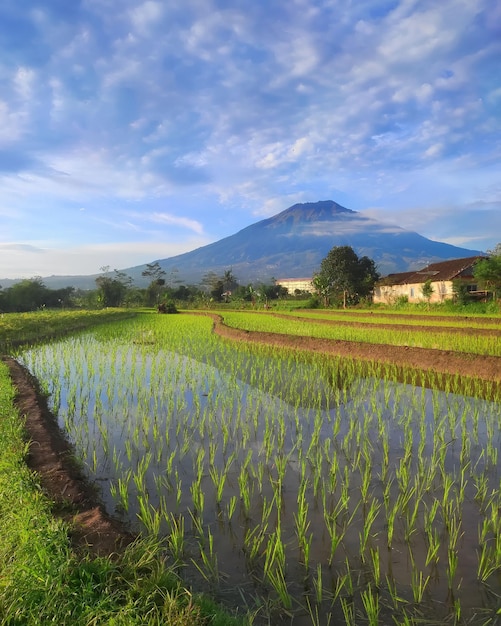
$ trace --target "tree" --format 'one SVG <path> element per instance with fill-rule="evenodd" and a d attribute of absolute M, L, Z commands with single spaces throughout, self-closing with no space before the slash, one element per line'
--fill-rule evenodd
<path fill-rule="evenodd" d="M 471 301 L 471 297 L 467 285 L 464 281 L 459 279 L 452 280 L 452 288 L 454 296 L 454 300 L 460 305 L 466 305 Z"/>
<path fill-rule="evenodd" d="M 427 279 L 423 284 L 421 288 L 421 292 L 423 296 L 427 302 L 429 308 L 430 300 L 434 292 L 434 288 L 433 288 L 431 279 Z"/>
<path fill-rule="evenodd" d="M 494 249 L 495 250 L 488 251 L 488 258 L 478 260 L 474 267 L 473 272 L 476 279 L 486 290 L 492 290 L 495 298 L 499 297 L 499 293 L 501 290 L 501 243 L 498 243 Z"/>
<path fill-rule="evenodd" d="M 331 293 L 331 286 L 329 276 L 325 273 L 318 273 L 313 276 L 312 283 L 318 295 L 322 297 L 324 306 L 328 306 Z"/>
<path fill-rule="evenodd" d="M 147 289 L 146 294 L 147 305 L 151 306 L 158 305 L 162 294 L 165 290 L 165 281 L 166 272 L 161 267 L 158 261 L 146 265 L 146 269 L 142 271 L 142 276 L 149 277 L 152 279 Z"/>
<path fill-rule="evenodd" d="M 214 271 L 210 271 L 205 274 L 202 279 L 202 284 L 208 291 L 212 299 L 217 302 L 223 301 L 227 302 L 232 293 L 238 286 L 237 280 L 233 273 L 232 269 L 225 271 L 222 276 L 217 275 Z"/>
<path fill-rule="evenodd" d="M 146 265 L 146 269 L 142 271 L 142 276 L 151 277 L 153 280 L 164 279 L 166 275 L 166 271 L 162 269 L 158 261 Z"/>
<path fill-rule="evenodd" d="M 321 262 L 320 271 L 313 276 L 313 283 L 318 292 L 324 299 L 326 305 L 332 297 L 342 301 L 345 308 L 349 301 L 355 304 L 360 298 L 368 296 L 371 292 L 375 283 L 380 277 L 373 260 L 365 256 L 359 258 L 350 246 L 334 246 Z"/>
<path fill-rule="evenodd" d="M 95 280 L 98 290 L 98 299 L 101 306 L 106 307 L 119 307 L 126 299 L 126 295 L 132 284 L 132 279 L 125 273 L 115 269 L 115 277 L 108 276 L 109 270 L 109 266 L 103 266 L 100 270 L 104 273 Z"/>
<path fill-rule="evenodd" d="M 15 284 L 4 292 L 3 305 L 6 311 L 15 312 L 24 312 L 33 311 L 37 309 L 48 305 L 48 299 L 51 293 L 49 289 L 45 286 L 40 277 L 35 277 L 31 279 L 25 279 Z"/>

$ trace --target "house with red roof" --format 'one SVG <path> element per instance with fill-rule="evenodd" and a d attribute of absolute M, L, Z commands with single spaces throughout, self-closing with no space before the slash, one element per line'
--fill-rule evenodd
<path fill-rule="evenodd" d="M 485 297 L 487 292 L 479 291 L 473 272 L 476 261 L 487 257 L 481 256 L 470 257 L 439 262 L 430 264 L 420 270 L 400 273 L 390 274 L 376 283 L 373 298 L 374 303 L 394 304 L 400 298 L 406 297 L 409 302 L 415 303 L 427 300 L 424 296 L 422 290 L 425 283 L 429 280 L 433 290 L 429 301 L 433 303 L 442 302 L 448 299 L 452 299 L 454 295 L 453 285 L 458 281 L 462 282 L 471 294 L 477 297 Z"/>

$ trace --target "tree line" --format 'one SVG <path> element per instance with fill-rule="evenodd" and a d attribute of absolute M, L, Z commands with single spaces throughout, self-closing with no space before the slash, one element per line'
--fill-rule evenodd
<path fill-rule="evenodd" d="M 109 265 L 101 268 L 101 274 L 96 280 L 96 289 L 85 291 L 69 287 L 53 290 L 44 285 L 40 277 L 23 280 L 4 290 L 0 286 L 0 312 L 24 312 L 47 308 L 79 307 L 84 308 L 158 306 L 181 301 L 197 306 L 208 306 L 212 303 L 242 301 L 267 306 L 270 301 L 293 296 L 311 296 L 311 305 L 333 306 L 350 306 L 370 298 L 375 284 L 380 277 L 375 262 L 367 256 L 359 257 L 350 246 L 334 246 L 321 262 L 319 270 L 312 279 L 314 293 L 289 294 L 287 289 L 276 282 L 241 285 L 231 269 L 219 274 L 210 271 L 205 274 L 200 285 L 183 285 L 177 277 L 177 270 L 172 270 L 169 274 L 156 262 L 147 265 L 142 275 L 150 280 L 147 288 L 139 288 L 134 285 L 132 278 L 122 271 L 116 270 L 110 271 Z M 484 258 L 478 261 L 474 269 L 474 276 L 482 286 L 492 292 L 495 299 L 501 295 L 501 243 Z M 423 296 L 429 299 L 433 289 L 431 283 L 424 286 Z M 461 284 L 458 288 L 457 300 L 461 303 L 469 295 L 461 293 Z"/>
<path fill-rule="evenodd" d="M 123 271 L 115 270 L 111 271 L 109 267 L 101 267 L 101 273 L 95 280 L 96 288 L 92 290 L 81 290 L 70 286 L 60 289 L 51 289 L 44 284 L 41 277 L 25 279 L 6 289 L 0 288 L 0 312 L 26 312 L 45 309 L 125 307 L 167 307 L 176 302 L 184 302 L 194 306 L 208 306 L 212 303 L 240 300 L 252 302 L 264 302 L 289 295 L 287 289 L 275 284 L 258 284 L 240 285 L 231 269 L 220 275 L 209 271 L 198 285 L 183 285 L 177 278 L 177 271 L 172 271 L 169 276 L 156 261 L 147 265 L 142 274 L 151 280 L 145 289 L 135 286 L 132 278 Z"/>

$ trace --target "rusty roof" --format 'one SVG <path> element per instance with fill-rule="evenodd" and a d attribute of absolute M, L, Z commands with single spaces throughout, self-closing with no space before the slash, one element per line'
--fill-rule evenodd
<path fill-rule="evenodd" d="M 477 261 L 487 257 L 479 255 L 478 256 L 456 259 L 440 262 L 430 264 L 420 270 L 400 273 L 390 274 L 377 283 L 380 285 L 390 285 L 423 283 L 430 279 L 432 282 L 445 281 L 450 281 L 460 277 L 467 278 L 473 276 L 473 267 Z"/>

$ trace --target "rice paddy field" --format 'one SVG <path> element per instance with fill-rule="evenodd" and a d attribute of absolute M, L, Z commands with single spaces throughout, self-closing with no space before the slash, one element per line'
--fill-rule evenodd
<path fill-rule="evenodd" d="M 170 560 L 193 588 L 206 590 L 256 624 L 332 625 L 347 624 L 498 624 L 501 616 L 501 398 L 499 382 L 451 376 L 448 385 L 433 383 L 433 373 L 426 387 L 399 382 L 390 363 L 366 362 L 325 354 L 222 339 L 213 332 L 213 320 L 203 314 L 160 315 L 144 313 L 58 339 L 13 349 L 17 359 L 37 378 L 89 477 L 98 483 L 105 508 L 135 532 L 161 538 Z M 499 319 L 386 319 L 379 324 L 395 323 L 395 329 L 379 327 L 373 314 L 360 327 L 334 323 L 339 316 L 317 312 L 279 316 L 261 313 L 224 312 L 224 323 L 250 333 L 257 331 L 347 341 L 431 348 L 495 359 L 500 357 Z"/>

